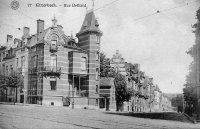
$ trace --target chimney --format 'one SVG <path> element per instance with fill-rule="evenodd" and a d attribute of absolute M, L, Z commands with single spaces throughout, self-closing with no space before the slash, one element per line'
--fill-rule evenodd
<path fill-rule="evenodd" d="M 29 36 L 30 34 L 30 28 L 28 27 L 23 27 L 23 35 L 25 36 Z"/>
<path fill-rule="evenodd" d="M 18 46 L 19 46 L 20 41 L 21 43 L 20 39 L 15 38 L 14 40 L 14 44 L 15 48 Z"/>
<path fill-rule="evenodd" d="M 41 33 L 44 29 L 44 20 L 42 20 L 38 19 L 37 22 L 37 34 Z"/>
<path fill-rule="evenodd" d="M 9 46 L 13 44 L 13 36 L 11 35 L 7 35 L 7 45 Z"/>
<path fill-rule="evenodd" d="M 139 71 L 140 71 L 140 64 L 134 64 L 136 70 Z"/>

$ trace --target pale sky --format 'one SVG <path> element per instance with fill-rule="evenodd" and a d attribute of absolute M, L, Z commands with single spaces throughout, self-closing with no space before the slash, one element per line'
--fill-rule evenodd
<path fill-rule="evenodd" d="M 168 93 L 182 93 L 183 84 L 185 83 L 185 77 L 188 72 L 188 67 L 192 59 L 190 56 L 185 53 L 194 43 L 195 38 L 190 26 L 196 22 L 195 15 L 196 15 L 196 11 L 200 6 L 200 1 L 194 2 L 196 0 L 120 0 L 111 4 L 107 4 L 116 0 L 95 0 L 95 9 L 106 5 L 105 7 L 94 12 L 99 21 L 100 27 L 104 34 L 101 41 L 101 49 L 107 56 L 111 58 L 115 51 L 119 50 L 126 62 L 139 63 L 145 74 L 154 78 L 154 83 L 158 85 L 163 92 Z M 77 33 L 81 26 L 87 9 L 83 7 L 70 7 L 66 8 L 61 6 L 56 8 L 45 7 L 41 8 L 35 6 L 36 3 L 49 4 L 54 3 L 58 5 L 66 3 L 67 4 L 75 3 L 76 4 L 87 4 L 89 10 L 92 8 L 92 0 L 16 0 L 20 2 L 20 6 L 18 10 L 13 10 L 9 7 L 12 0 L 0 0 L 0 44 L 4 44 L 6 41 L 6 35 L 10 34 L 19 39 L 23 33 L 15 28 L 30 27 L 31 34 L 36 34 L 36 20 L 39 19 L 45 20 L 45 28 L 51 26 L 51 20 L 55 14 L 59 24 L 60 24 L 64 27 L 64 31 L 68 35 Z M 143 17 L 155 13 L 158 9 L 160 13 L 145 18 Z M 27 6 L 28 3 L 33 4 L 31 8 Z M 189 2 L 187 6 L 180 7 L 188 2 Z M 162 12 L 162 10 L 167 10 L 172 9 L 168 11 Z"/>

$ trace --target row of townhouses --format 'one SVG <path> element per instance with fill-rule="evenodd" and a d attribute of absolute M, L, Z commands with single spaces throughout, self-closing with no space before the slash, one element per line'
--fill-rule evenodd
<path fill-rule="evenodd" d="M 127 88 L 129 88 L 135 91 L 135 95 L 130 98 L 132 99 L 127 102 L 124 102 L 124 109 L 121 109 L 127 111 L 141 112 L 148 111 L 146 112 L 153 111 L 168 111 L 172 109 L 171 106 L 171 102 L 168 98 L 168 97 L 164 95 L 161 91 L 158 86 L 153 83 L 153 78 L 148 77 L 150 76 L 145 75 L 145 73 L 140 70 L 140 65 L 138 64 L 134 64 L 125 62 L 125 60 L 119 52 L 118 49 L 111 59 L 108 59 L 110 63 L 111 68 L 117 73 L 118 73 L 122 74 L 125 78 L 126 80 Z M 101 97 L 107 97 L 106 94 L 102 94 L 106 91 L 102 90 L 103 89 L 109 88 L 108 86 L 110 86 L 110 103 L 111 108 L 113 108 L 116 102 L 115 102 L 114 85 L 114 78 L 110 77 L 110 78 L 106 77 L 102 77 L 100 81 L 100 93 Z"/>
<path fill-rule="evenodd" d="M 67 106 L 74 108 L 97 108 L 116 109 L 115 93 L 114 78 L 108 77 L 100 77 L 100 40 L 103 33 L 99 28 L 99 24 L 94 14 L 93 9 L 87 12 L 80 30 L 76 35 L 78 39 L 77 42 L 73 36 L 74 35 L 68 36 L 64 33 L 62 26 L 57 24 L 55 17 L 52 20 L 52 26 L 45 29 L 45 22 L 42 20 L 37 20 L 37 33 L 30 35 L 30 27 L 24 27 L 21 39 L 13 38 L 13 35 L 7 35 L 7 40 L 5 45 L 0 47 L 0 75 L 8 76 L 13 73 L 20 73 L 22 76 L 23 85 L 18 88 L 8 87 L 1 85 L 0 88 L 0 101 L 7 102 L 11 102 L 46 105 Z M 140 69 L 139 64 L 134 64 L 125 62 L 118 50 L 109 61 L 109 65 L 118 73 L 122 74 L 126 79 L 127 87 L 132 88 L 135 92 L 135 96 L 132 96 L 130 101 L 124 103 L 124 110 L 137 112 L 148 111 L 153 111 L 168 110 L 171 106 L 170 101 L 164 96 L 157 86 L 153 84 L 153 79 L 145 75 Z"/>

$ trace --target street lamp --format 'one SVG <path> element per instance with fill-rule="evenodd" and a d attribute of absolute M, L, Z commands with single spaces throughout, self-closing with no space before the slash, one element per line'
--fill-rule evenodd
<path fill-rule="evenodd" d="M 73 99 L 72 97 L 72 109 L 74 109 L 74 74 L 73 76 L 73 84 L 72 95 Z"/>

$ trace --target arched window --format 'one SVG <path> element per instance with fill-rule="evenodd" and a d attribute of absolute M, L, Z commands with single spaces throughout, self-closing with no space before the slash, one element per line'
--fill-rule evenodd
<path fill-rule="evenodd" d="M 57 50 L 57 48 L 58 36 L 54 34 L 52 35 L 51 36 L 51 40 L 50 51 L 52 52 L 56 52 Z"/>
<path fill-rule="evenodd" d="M 51 45 L 54 46 L 55 45 L 56 46 L 57 45 L 58 37 L 58 36 L 54 34 L 54 35 L 51 36 Z"/>
<path fill-rule="evenodd" d="M 97 51 L 96 54 L 96 60 L 99 61 L 100 55 L 99 56 L 99 51 Z"/>

